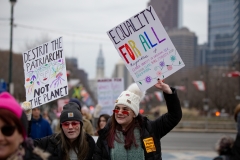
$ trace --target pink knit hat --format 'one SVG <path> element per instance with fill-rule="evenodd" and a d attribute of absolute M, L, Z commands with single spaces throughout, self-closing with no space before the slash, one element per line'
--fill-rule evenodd
<path fill-rule="evenodd" d="M 14 114 L 22 123 L 23 131 L 22 136 L 23 134 L 24 140 L 27 136 L 27 131 L 28 123 L 27 118 L 23 110 L 20 105 L 15 99 L 15 98 L 11 96 L 12 95 L 7 92 L 4 92 L 0 94 L 0 109 L 4 109 L 8 110 Z"/>

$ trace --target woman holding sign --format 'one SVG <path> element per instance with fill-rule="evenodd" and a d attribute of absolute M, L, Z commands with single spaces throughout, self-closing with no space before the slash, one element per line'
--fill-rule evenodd
<path fill-rule="evenodd" d="M 143 96 L 144 96 L 136 84 L 131 85 L 126 91 L 123 91 L 116 101 L 114 106 L 113 115 L 111 119 L 104 129 L 103 129 L 98 132 L 99 136 L 95 149 L 94 158 L 92 159 L 97 160 L 105 159 L 112 160 L 134 159 L 143 160 L 161 160 L 161 150 L 160 139 L 173 129 L 178 123 L 181 120 L 182 114 L 180 103 L 174 88 L 171 88 L 160 80 L 158 80 L 158 83 L 154 86 L 158 89 L 163 91 L 167 106 L 169 112 L 165 114 L 153 121 L 148 120 L 147 117 L 144 117 L 139 114 L 139 104 Z"/>
<path fill-rule="evenodd" d="M 95 142 L 91 136 L 86 133 L 83 129 L 83 121 L 82 116 L 79 110 L 80 109 L 78 105 L 74 102 L 70 102 L 64 106 L 60 116 L 60 133 L 39 139 L 35 139 L 34 141 L 36 146 L 40 147 L 42 149 L 51 153 L 50 160 L 91 160 L 93 155 L 95 144 Z"/>

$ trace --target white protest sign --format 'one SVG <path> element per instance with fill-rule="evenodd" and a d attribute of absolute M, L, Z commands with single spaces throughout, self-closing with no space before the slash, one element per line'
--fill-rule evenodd
<path fill-rule="evenodd" d="M 116 100 L 121 93 L 124 89 L 124 85 L 123 80 L 122 78 L 113 78 L 111 79 L 99 79 L 97 82 L 98 99 L 98 103 L 102 108 L 100 112 L 100 114 L 107 114 L 112 115 L 112 111 L 114 108 L 114 104 Z"/>
<path fill-rule="evenodd" d="M 68 86 L 66 70 L 65 58 L 63 50 L 63 38 L 61 37 L 46 43 L 40 45 L 23 53 L 23 60 L 24 68 L 25 80 L 26 100 L 32 103 L 32 108 L 42 105 L 59 98 L 68 95 Z"/>
<path fill-rule="evenodd" d="M 174 46 L 164 28 L 156 14 L 152 6 L 149 7 L 123 22 L 107 32 L 108 35 L 118 52 L 120 56 L 123 60 L 126 66 L 134 80 L 138 85 L 143 92 L 157 83 L 157 79 L 163 79 L 169 76 L 181 68 L 185 66 L 175 47 Z"/>

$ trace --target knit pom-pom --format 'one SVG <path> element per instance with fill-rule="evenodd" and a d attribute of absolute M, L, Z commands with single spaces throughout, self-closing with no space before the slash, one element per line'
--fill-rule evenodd
<path fill-rule="evenodd" d="M 142 98 L 143 100 L 144 95 L 145 97 L 145 92 L 143 92 L 141 91 L 136 83 L 134 83 L 130 85 L 127 89 L 129 91 L 139 96 L 141 100 Z"/>

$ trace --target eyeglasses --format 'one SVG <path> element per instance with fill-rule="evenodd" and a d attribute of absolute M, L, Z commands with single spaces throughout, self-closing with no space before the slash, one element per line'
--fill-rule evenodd
<path fill-rule="evenodd" d="M 16 127 L 17 126 L 12 126 L 6 125 L 2 127 L 1 130 L 2 134 L 5 136 L 12 136 L 14 134 Z"/>
<path fill-rule="evenodd" d="M 129 111 L 123 110 L 122 111 L 121 110 L 122 114 L 129 115 Z M 115 109 L 114 108 L 113 113 L 118 114 L 120 111 L 119 109 Z"/>
<path fill-rule="evenodd" d="M 70 123 L 71 124 L 73 128 L 77 127 L 78 124 L 80 124 L 80 122 L 75 121 L 71 122 L 64 122 L 60 124 L 65 128 L 69 128 Z"/>

